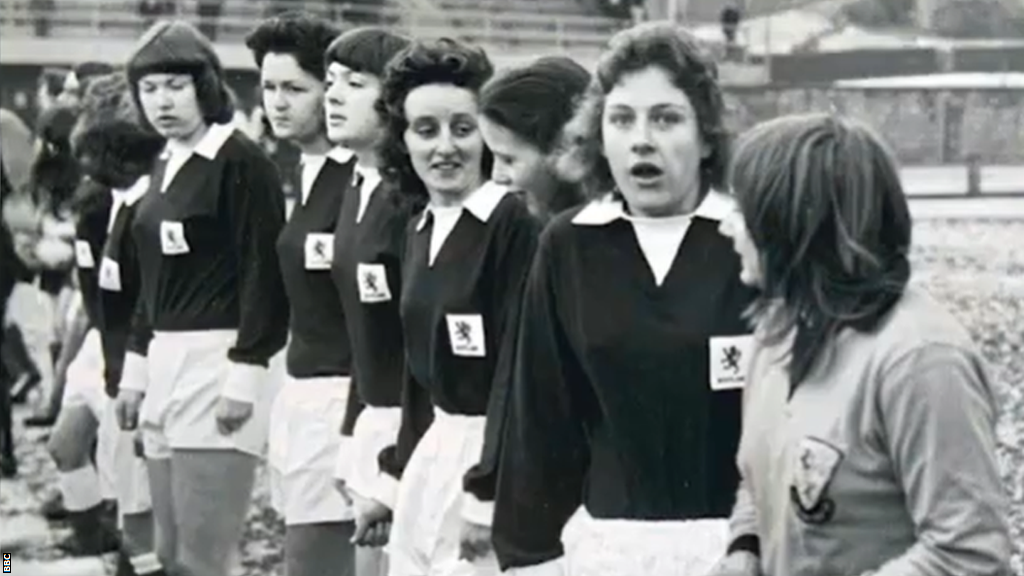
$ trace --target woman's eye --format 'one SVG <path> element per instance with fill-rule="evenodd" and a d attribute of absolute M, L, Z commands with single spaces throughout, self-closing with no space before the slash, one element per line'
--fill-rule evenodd
<path fill-rule="evenodd" d="M 674 113 L 661 113 L 653 115 L 652 119 L 652 123 L 659 127 L 670 127 L 678 124 L 682 121 L 682 117 L 678 114 Z"/>
<path fill-rule="evenodd" d="M 632 115 L 626 114 L 613 114 L 609 117 L 609 121 L 612 125 L 619 126 L 623 126 L 627 125 L 632 122 Z"/>

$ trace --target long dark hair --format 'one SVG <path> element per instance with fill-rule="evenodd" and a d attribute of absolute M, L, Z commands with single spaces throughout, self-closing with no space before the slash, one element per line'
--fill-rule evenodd
<path fill-rule="evenodd" d="M 806 377 L 843 328 L 861 331 L 873 331 L 902 295 L 910 277 L 909 253 L 913 227 L 893 154 L 872 129 L 857 121 L 825 114 L 809 114 L 782 117 L 753 127 L 738 140 L 729 177 L 748 231 L 761 256 L 762 294 L 751 311 L 771 343 L 793 336 L 789 373 L 794 387 Z"/>
<path fill-rule="evenodd" d="M 418 207 L 425 206 L 429 198 L 428 192 L 414 169 L 404 144 L 404 134 L 408 126 L 404 106 L 407 95 L 420 85 L 451 84 L 477 93 L 494 72 L 493 65 L 483 50 L 457 40 L 443 38 L 433 42 L 414 42 L 388 63 L 382 84 L 381 97 L 377 107 L 386 121 L 386 132 L 380 147 L 381 175 L 400 190 L 398 196 Z M 489 174 L 493 163 L 493 154 L 485 146 L 482 167 L 483 174 Z"/>

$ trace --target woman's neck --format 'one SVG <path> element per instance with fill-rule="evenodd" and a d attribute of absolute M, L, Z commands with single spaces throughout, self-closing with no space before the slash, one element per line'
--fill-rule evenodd
<path fill-rule="evenodd" d="M 371 169 L 376 169 L 380 167 L 380 158 L 375 147 L 372 147 L 367 149 L 354 149 L 352 150 L 356 157 L 358 165 L 361 167 Z"/>
<path fill-rule="evenodd" d="M 300 149 L 301 153 L 309 155 L 325 155 L 333 147 L 324 133 L 319 133 L 302 141 L 295 141 L 296 146 Z"/>
<path fill-rule="evenodd" d="M 170 142 L 176 147 L 187 149 L 191 149 L 198 145 L 198 144 L 210 130 L 210 125 L 204 122 L 199 125 L 195 131 L 188 135 L 169 139 Z"/>
<path fill-rule="evenodd" d="M 625 203 L 627 211 L 631 216 L 638 218 L 652 219 L 663 218 L 669 218 L 687 215 L 694 213 L 702 201 L 703 197 L 700 191 L 699 187 L 694 187 L 683 196 L 679 201 L 659 206 L 639 207 L 629 206 L 628 200 Z"/>
<path fill-rule="evenodd" d="M 482 178 L 471 185 L 459 191 L 440 191 L 428 189 L 428 193 L 431 205 L 443 208 L 446 207 L 454 207 L 461 206 L 469 196 L 481 187 L 483 183 Z"/>

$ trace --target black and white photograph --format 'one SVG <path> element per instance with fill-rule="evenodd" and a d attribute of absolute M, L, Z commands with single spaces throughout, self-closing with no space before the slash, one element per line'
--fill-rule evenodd
<path fill-rule="evenodd" d="M 0 293 L 0 547 L 3 574 L 27 576 L 1024 576 L 1024 0 L 0 0 Z"/>

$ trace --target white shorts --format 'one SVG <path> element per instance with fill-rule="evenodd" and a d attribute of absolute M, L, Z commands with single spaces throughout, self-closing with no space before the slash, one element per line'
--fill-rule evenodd
<path fill-rule="evenodd" d="M 435 408 L 435 420 L 418 444 L 403 474 L 399 485 L 393 523 L 388 546 L 390 576 L 495 576 L 500 573 L 494 553 L 472 563 L 460 559 L 460 532 L 471 497 L 463 492 L 463 477 L 472 466 L 478 463 L 481 454 L 486 417 L 451 415 Z"/>
<path fill-rule="evenodd" d="M 350 377 L 329 377 L 297 379 L 287 376 L 271 408 L 268 459 L 270 474 L 272 504 L 288 525 L 347 521 L 355 518 L 352 509 L 334 486 L 334 473 L 335 460 L 342 443 L 341 428 L 345 413 L 350 386 Z"/>
<path fill-rule="evenodd" d="M 104 373 L 105 367 L 101 338 L 98 330 L 90 329 L 86 335 L 79 351 L 67 369 L 66 380 L 62 401 L 62 406 L 87 406 L 100 423 L 110 400 L 106 394 Z"/>
<path fill-rule="evenodd" d="M 135 431 L 122 431 L 117 423 L 115 402 L 109 402 L 100 423 L 97 451 L 97 463 L 104 461 L 108 464 L 99 466 L 99 473 L 101 481 L 101 492 L 105 499 L 117 499 L 120 515 L 145 513 L 151 509 L 151 500 L 145 460 L 135 455 Z"/>
<path fill-rule="evenodd" d="M 147 359 L 148 386 L 140 412 L 146 456 L 153 459 L 169 458 L 173 449 L 220 450 L 236 450 L 259 457 L 265 455 L 270 408 L 280 382 L 279 370 L 283 369 L 283 353 L 271 360 L 268 377 L 254 404 L 252 417 L 237 431 L 230 435 L 220 434 L 216 422 L 216 410 L 230 367 L 227 352 L 236 342 L 237 330 L 210 330 L 185 332 L 155 332 L 150 344 Z"/>
<path fill-rule="evenodd" d="M 379 470 L 379 454 L 387 447 L 395 444 L 400 426 L 402 414 L 401 408 L 367 406 L 359 415 L 354 428 L 350 446 L 339 454 L 338 468 L 336 476 L 346 481 L 347 489 L 364 499 L 373 499 L 394 508 L 397 493 L 398 481 L 391 476 Z"/>
<path fill-rule="evenodd" d="M 594 519 L 582 506 L 563 530 L 565 576 L 690 576 L 707 574 L 726 552 L 729 534 L 728 521 L 724 519 L 707 519 L 688 521 L 647 521 Z"/>

